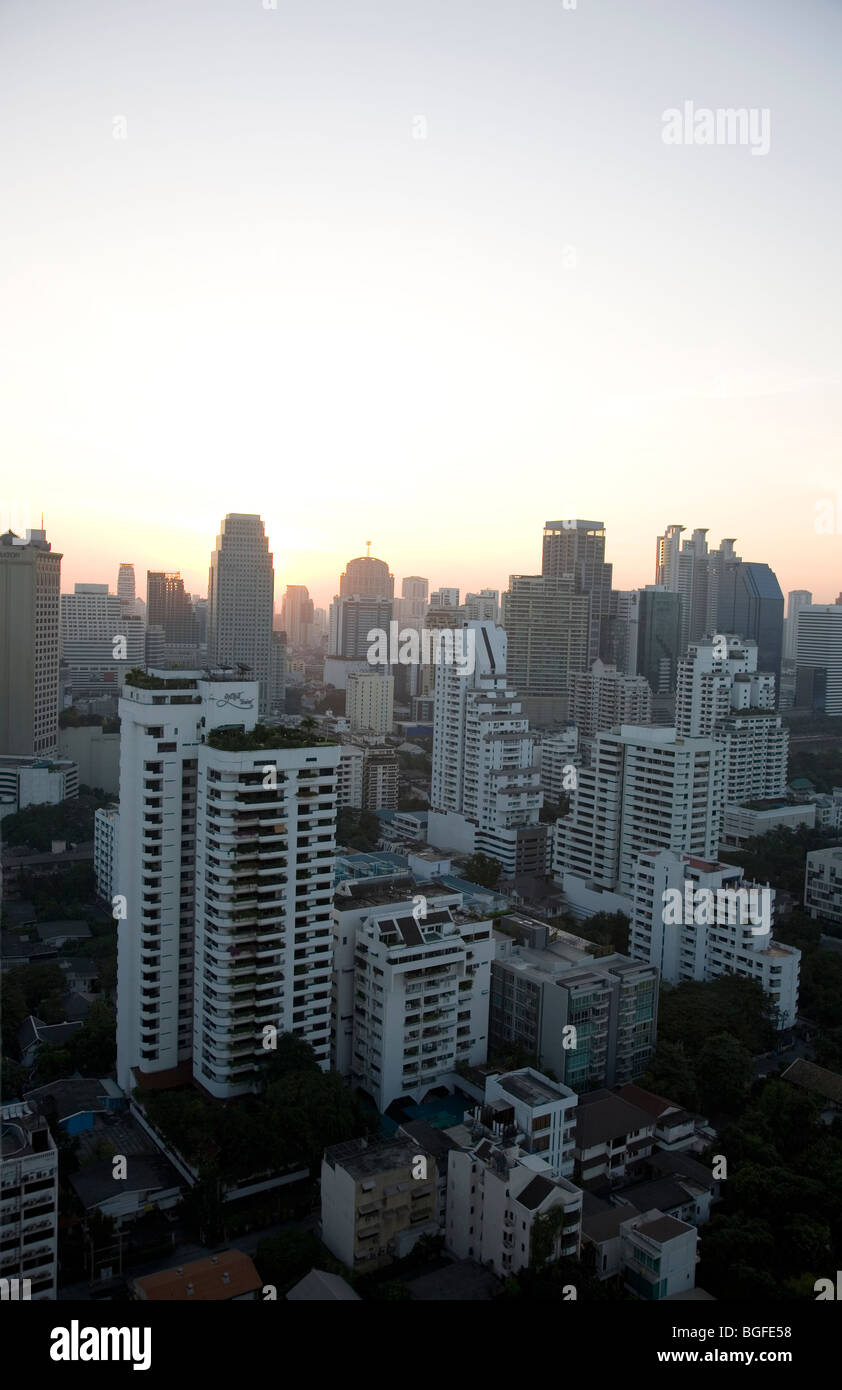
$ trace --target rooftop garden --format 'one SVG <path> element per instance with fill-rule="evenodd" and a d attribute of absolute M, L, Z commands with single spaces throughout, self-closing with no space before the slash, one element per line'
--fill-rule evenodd
<path fill-rule="evenodd" d="M 156 690 L 196 688 L 196 680 L 185 677 L 163 678 L 151 675 L 139 668 L 134 668 L 124 677 L 124 684 L 140 689 Z"/>
<path fill-rule="evenodd" d="M 274 727 L 258 724 L 250 731 L 241 726 L 219 728 L 209 732 L 207 740 L 209 746 L 223 751 L 240 752 L 332 745 L 336 746 L 336 740 L 317 737 L 312 728 L 305 720 L 302 725 L 292 728 L 282 726 Z"/>

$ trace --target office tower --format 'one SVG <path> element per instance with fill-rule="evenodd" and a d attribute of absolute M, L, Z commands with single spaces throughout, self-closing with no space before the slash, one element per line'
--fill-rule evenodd
<path fill-rule="evenodd" d="M 61 554 L 53 553 L 44 530 L 28 530 L 25 541 L 10 531 L 0 537 L 0 754 L 49 754 L 57 751 L 60 642 L 60 580 Z"/>
<path fill-rule="evenodd" d="M 274 604 L 274 577 L 273 562 L 262 520 L 257 514 L 226 514 L 222 522 L 215 549 L 211 556 L 208 597 L 208 660 L 214 666 L 245 670 L 245 674 L 260 681 L 259 707 L 261 715 L 269 711 L 272 701 L 271 653 Z"/>
<path fill-rule="evenodd" d="M 500 618 L 499 590 L 483 589 L 478 594 L 468 593 L 465 597 L 464 608 L 465 618 L 470 621 L 488 621 L 499 622 Z"/>
<path fill-rule="evenodd" d="M 185 591 L 184 582 L 179 572 L 159 572 L 147 571 L 147 606 L 146 620 L 148 628 L 157 627 L 163 629 L 165 645 L 177 648 L 196 648 L 198 644 L 198 623 L 189 594 Z"/>
<path fill-rule="evenodd" d="M 743 638 L 757 642 L 759 669 L 774 674 L 777 689 L 780 684 L 783 638 L 784 599 L 776 576 L 767 564 L 744 561 L 737 557 L 731 557 L 723 565 L 718 584 L 718 614 L 716 631 L 723 633 L 739 633 Z"/>
<path fill-rule="evenodd" d="M 120 564 L 118 573 L 117 594 L 123 609 L 127 614 L 133 615 L 137 612 L 135 606 L 136 600 L 136 592 L 134 564 L 124 562 Z"/>
<path fill-rule="evenodd" d="M 285 713 L 286 703 L 287 646 L 285 632 L 272 630 L 270 642 L 270 713 L 276 717 Z"/>
<path fill-rule="evenodd" d="M 655 696 L 665 696 L 675 692 L 678 661 L 685 648 L 681 647 L 681 620 L 682 604 L 680 595 L 660 585 L 652 585 L 632 592 L 629 610 L 629 674 L 636 674 L 645 678 Z"/>
<path fill-rule="evenodd" d="M 611 609 L 612 565 L 605 562 L 606 532 L 602 521 L 567 520 L 546 522 L 543 535 L 542 576 L 556 578 L 573 577 L 576 593 L 588 595 L 589 601 L 589 639 L 587 659 L 582 669 L 605 654 Z"/>
<path fill-rule="evenodd" d="M 641 676 L 623 676 L 614 668 L 596 660 L 589 671 L 571 673 L 569 680 L 569 720 L 577 727 L 580 737 L 591 738 L 598 732 L 623 724 L 646 725 L 651 719 L 652 692 L 646 679 Z"/>
<path fill-rule="evenodd" d="M 441 587 L 430 594 L 430 607 L 434 609 L 458 609 L 460 592 L 459 588 L 449 587 Z"/>
<path fill-rule="evenodd" d="M 293 648 L 310 645 L 313 639 L 314 606 L 306 586 L 288 584 L 283 595 L 281 607 L 281 628 L 286 632 L 288 645 Z"/>
<path fill-rule="evenodd" d="M 796 704 L 807 705 L 816 712 L 831 716 L 842 716 L 842 604 L 830 605 L 811 605 L 801 609 L 798 615 L 797 671 L 798 677 Z"/>
<path fill-rule="evenodd" d="M 2 1186 L 0 1190 L 3 1235 L 0 1268 L 4 1287 L 8 1279 L 9 1298 L 17 1300 L 51 1301 L 56 1299 L 58 1202 L 58 1152 L 47 1121 L 28 1103 L 18 1101 L 2 1105 Z"/>
<path fill-rule="evenodd" d="M 143 666 L 145 659 L 145 628 L 142 620 L 126 607 L 118 595 L 110 594 L 106 584 L 76 583 L 73 594 L 61 594 L 61 654 L 69 674 L 73 701 L 107 695 L 117 696 L 123 675 L 130 669 Z"/>
<path fill-rule="evenodd" d="M 394 677 L 373 673 L 352 674 L 348 676 L 346 695 L 346 714 L 352 731 L 383 735 L 391 733 L 393 723 Z"/>
<path fill-rule="evenodd" d="M 562 718 L 566 711 L 569 677 L 574 672 L 586 670 L 588 665 L 590 600 L 587 594 L 578 592 L 573 576 L 530 576 L 512 575 L 509 580 L 509 589 L 503 594 L 502 621 L 508 640 L 507 670 L 512 684 L 522 698 L 546 700 L 548 717 Z"/>
<path fill-rule="evenodd" d="M 623 726 L 619 732 L 600 732 L 594 741 L 590 766 L 579 770 L 576 788 L 572 789 L 570 815 L 556 822 L 555 877 L 563 880 L 565 890 L 575 907 L 588 899 L 584 889 L 606 889 L 626 897 L 632 895 L 636 855 L 654 848 L 666 848 L 710 859 L 717 852 L 724 799 L 725 752 L 715 737 L 681 738 L 672 729 Z"/>
<path fill-rule="evenodd" d="M 339 596 L 344 597 L 367 596 L 392 600 L 394 596 L 394 577 L 390 572 L 386 562 L 376 558 L 368 555 L 350 560 L 340 578 Z M 366 544 L 370 547 L 371 541 Z"/>
<path fill-rule="evenodd" d="M 784 628 L 784 639 L 783 656 L 785 660 L 795 663 L 797 656 L 798 615 L 802 608 L 810 606 L 812 602 L 812 594 L 808 591 L 799 590 L 789 592 L 787 596 L 787 610 Z"/>
<path fill-rule="evenodd" d="M 506 673 L 506 634 L 498 625 L 487 623 L 466 623 L 465 628 L 475 636 L 475 670 L 463 675 L 455 664 L 440 664 L 436 676 L 430 813 L 428 820 L 428 840 L 435 846 L 468 852 L 482 852 L 499 860 L 506 876 L 546 871 L 546 827 L 538 823 L 542 797 L 535 755 L 535 741 Z"/>
<path fill-rule="evenodd" d="M 567 933 L 556 933 L 551 941 L 548 926 L 513 914 L 503 919 L 503 932 L 498 936 L 491 971 L 489 1042 L 492 1054 L 505 1055 L 518 1046 L 576 1093 L 603 1086 L 610 1087 L 634 1080 L 646 1070 L 657 1038 L 658 969 L 618 953 L 596 959 Z M 575 1030 L 576 1047 L 570 1047 L 571 1029 Z"/>
<path fill-rule="evenodd" d="M 365 660 L 372 643 L 368 634 L 372 631 L 389 633 L 389 625 L 392 620 L 393 600 L 388 597 L 378 597 L 374 595 L 346 597 L 340 595 L 334 598 L 330 611 L 330 632 L 328 644 L 328 654 L 350 660 Z"/>
<path fill-rule="evenodd" d="M 197 643 L 200 649 L 207 649 L 208 635 L 208 598 L 204 596 L 194 594 L 190 596 L 197 627 Z"/>
<path fill-rule="evenodd" d="M 426 915 L 414 917 L 416 888 L 412 880 L 384 883 L 346 882 L 335 895 L 333 911 L 334 988 L 333 993 L 334 1068 L 372 1096 L 380 1112 L 407 1095 L 419 1104 L 430 1089 L 442 1084 L 458 1064 L 479 1066 L 487 1059 L 489 969 L 494 952 L 492 924 L 463 909 L 461 893 L 424 886 Z"/>
<path fill-rule="evenodd" d="M 679 559 L 681 548 L 681 536 L 685 528 L 677 523 L 667 527 L 664 535 L 657 538 L 656 549 L 655 585 L 671 592 L 679 592 Z"/>
<path fill-rule="evenodd" d="M 221 1099 L 254 1089 L 269 1027 L 294 1033 L 311 1043 L 321 1064 L 327 1066 L 330 1034 L 331 931 L 338 749 L 299 732 L 257 726 L 258 682 L 187 671 L 159 670 L 126 685 L 119 707 L 121 722 L 120 815 L 117 854 L 120 894 L 125 898 L 126 918 L 118 922 L 117 1075 L 129 1095 L 136 1085 L 168 1083 L 188 1075 Z"/>
<path fill-rule="evenodd" d="M 664 980 L 674 985 L 689 980 L 709 981 L 729 973 L 759 981 L 775 1006 L 778 1029 L 793 1027 L 797 1017 L 800 951 L 776 940 L 772 934 L 775 890 L 743 882 L 743 868 L 665 850 L 640 854 L 634 874 L 630 935 L 630 954 L 657 966 Z"/>

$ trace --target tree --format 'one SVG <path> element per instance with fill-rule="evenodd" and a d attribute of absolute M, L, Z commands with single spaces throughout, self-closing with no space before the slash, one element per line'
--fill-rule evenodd
<path fill-rule="evenodd" d="M 646 1073 L 639 1081 L 641 1086 L 657 1094 L 675 1101 L 686 1108 L 693 1110 L 698 1104 L 698 1093 L 695 1069 L 681 1044 L 667 1041 L 658 1042 Z"/>
<path fill-rule="evenodd" d="M 742 1109 L 747 1087 L 754 1074 L 754 1066 L 751 1054 L 733 1037 L 726 1033 L 718 1033 L 707 1041 L 700 1052 L 696 1068 L 700 1101 L 703 1109 L 711 1113 L 726 1112 L 737 1113 Z"/>
<path fill-rule="evenodd" d="M 494 858 L 478 852 L 470 857 L 465 863 L 462 876 L 469 881 L 489 889 L 496 888 L 502 873 L 502 864 Z"/>
<path fill-rule="evenodd" d="M 281 1293 L 315 1267 L 322 1267 L 325 1253 L 321 1244 L 310 1230 L 289 1229 L 273 1237 L 263 1238 L 258 1242 L 255 1258 L 255 1263 L 264 1284 L 274 1285 Z"/>

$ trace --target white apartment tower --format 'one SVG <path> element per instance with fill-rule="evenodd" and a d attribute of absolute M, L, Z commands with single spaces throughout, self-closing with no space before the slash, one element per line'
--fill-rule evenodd
<path fill-rule="evenodd" d="M 0 537 L 0 754 L 44 755 L 57 752 L 60 636 L 60 578 L 61 554 L 53 552 L 43 530 L 28 530 L 25 541 L 10 531 Z"/>
<path fill-rule="evenodd" d="M 347 679 L 346 698 L 346 714 L 353 732 L 381 735 L 391 733 L 393 724 L 394 676 L 372 672 L 350 674 Z"/>
<path fill-rule="evenodd" d="M 811 606 L 813 601 L 812 593 L 808 591 L 790 591 L 787 596 L 787 611 L 784 626 L 784 646 L 783 655 L 788 661 L 795 662 L 797 657 L 798 621 L 798 615 L 803 608 Z"/>
<path fill-rule="evenodd" d="M 125 918 L 118 922 L 117 1074 L 120 1085 L 128 1093 L 148 1075 L 183 1068 L 211 1093 L 224 1098 L 252 1090 L 270 1027 L 306 1038 L 327 1067 L 330 1035 L 331 906 L 335 835 L 337 746 L 309 741 L 295 731 L 271 730 L 256 724 L 257 682 L 166 670 L 152 671 L 125 688 L 121 702 L 121 786 L 118 849 L 119 893 L 125 900 Z"/>
<path fill-rule="evenodd" d="M 69 669 L 74 699 L 105 694 L 117 695 L 123 675 L 128 671 L 145 663 L 145 626 L 142 619 L 126 607 L 119 596 L 109 593 L 106 584 L 76 583 L 73 594 L 61 595 L 61 658 Z"/>
<path fill-rule="evenodd" d="M 15 1102 L 2 1105 L 2 1186 L 0 1190 L 0 1222 L 2 1229 L 0 1248 L 0 1279 L 3 1283 L 3 1298 L 38 1301 L 51 1301 L 56 1299 L 58 1197 L 58 1152 L 47 1122 L 26 1103 Z"/>
<path fill-rule="evenodd" d="M 258 515 L 233 513 L 224 517 L 210 563 L 208 598 L 208 661 L 218 668 L 243 669 L 244 678 L 258 680 L 260 688 L 259 714 L 268 714 L 272 705 L 272 666 L 271 639 L 273 621 L 274 569 L 263 522 Z"/>
<path fill-rule="evenodd" d="M 775 890 L 743 882 L 743 868 L 670 851 L 641 853 L 635 869 L 630 927 L 630 951 L 633 956 L 658 967 L 664 980 L 674 985 L 688 980 L 710 981 L 726 973 L 758 980 L 776 1008 L 778 1029 L 793 1027 L 797 1017 L 800 951 L 775 940 L 773 932 Z"/>
<path fill-rule="evenodd" d="M 436 673 L 429 842 L 439 847 L 482 852 L 500 860 L 506 873 L 545 871 L 545 828 L 538 823 L 542 796 L 533 736 L 514 690 L 509 687 L 506 672 L 506 633 L 494 624 L 485 622 L 463 624 L 475 650 L 474 671 L 464 674 L 459 665 L 442 663 Z"/>
<path fill-rule="evenodd" d="M 797 620 L 797 665 L 800 677 L 803 671 L 812 671 L 814 679 L 815 708 L 829 716 L 842 716 L 842 605 L 810 605 L 800 609 Z"/>
<path fill-rule="evenodd" d="M 580 737 L 591 738 L 601 731 L 623 724 L 647 725 L 651 720 L 652 693 L 647 680 L 642 676 L 624 676 L 615 667 L 605 665 L 599 660 L 593 663 L 589 671 L 572 673 L 569 677 L 570 696 L 568 714 L 570 721 L 577 727 Z"/>
<path fill-rule="evenodd" d="M 594 741 L 591 765 L 578 771 L 578 785 L 571 793 L 571 814 L 556 822 L 555 876 L 567 882 L 568 876 L 629 897 L 633 889 L 636 857 L 645 851 L 660 847 L 712 859 L 718 847 L 724 795 L 724 752 L 716 737 L 687 738 L 676 735 L 675 729 L 622 726 L 619 730 L 599 733 Z"/>

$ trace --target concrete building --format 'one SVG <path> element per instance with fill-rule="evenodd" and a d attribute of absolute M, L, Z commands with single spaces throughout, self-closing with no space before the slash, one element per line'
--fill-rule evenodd
<path fill-rule="evenodd" d="M 653 1053 L 657 1036 L 658 968 L 616 953 L 597 959 L 565 932 L 550 937 L 548 927 L 537 924 L 528 937 L 507 934 L 518 929 L 516 916 L 501 920 L 506 932 L 495 932 L 495 955 L 491 972 L 491 1004 L 489 1020 L 489 1045 L 494 1054 L 503 1054 L 518 1046 L 536 1058 L 538 1067 L 548 1070 L 576 1092 L 625 1083 L 643 1074 Z"/>
<path fill-rule="evenodd" d="M 594 741 L 591 766 L 579 770 L 577 787 L 571 792 L 571 813 L 556 822 L 554 876 L 566 884 L 569 878 L 628 897 L 632 894 L 637 855 L 656 846 L 711 859 L 717 851 L 721 826 L 724 786 L 724 753 L 716 738 L 680 738 L 672 728 L 620 727 L 619 731 L 599 733 Z"/>
<path fill-rule="evenodd" d="M 189 594 L 186 590 L 180 572 L 147 571 L 146 629 L 159 629 L 163 631 L 165 649 L 198 651 L 198 623 Z"/>
<path fill-rule="evenodd" d="M 813 597 L 811 591 L 797 590 L 788 592 L 786 616 L 784 626 L 784 639 L 783 656 L 786 661 L 795 663 L 797 659 L 798 615 L 801 609 L 812 605 Z"/>
<path fill-rule="evenodd" d="M 101 725 L 67 726 L 59 730 L 59 752 L 61 759 L 73 762 L 78 767 L 78 779 L 80 784 L 94 788 L 100 788 L 107 794 L 119 795 L 120 732 L 106 732 Z"/>
<path fill-rule="evenodd" d="M 833 716 L 842 716 L 842 604 L 830 605 L 810 605 L 800 609 L 797 620 L 797 662 L 799 686 L 796 695 L 796 704 L 808 703 L 801 693 L 809 677 L 810 707 L 817 713 Z"/>
<path fill-rule="evenodd" d="M 119 567 L 117 585 L 117 595 L 124 611 L 129 615 L 136 615 L 136 585 L 134 564 L 123 562 Z"/>
<path fill-rule="evenodd" d="M 122 754 L 118 856 L 120 892 L 126 897 L 128 917 L 118 923 L 117 1075 L 127 1093 L 147 1077 L 186 1068 L 212 1094 L 224 1098 L 253 1089 L 269 1026 L 306 1038 L 326 1067 L 330 1038 L 331 906 L 339 749 L 294 731 L 256 726 L 257 683 L 197 672 L 154 671 L 125 688 L 120 705 Z"/>
<path fill-rule="evenodd" d="M 372 745 L 364 748 L 362 775 L 362 808 L 369 811 L 390 810 L 398 809 L 400 768 L 397 752 L 394 748 L 383 745 Z"/>
<path fill-rule="evenodd" d="M 626 1288 L 645 1301 L 658 1301 L 687 1293 L 695 1288 L 695 1272 L 697 1261 L 698 1233 L 695 1226 L 654 1210 L 632 1216 L 621 1225 L 623 1279 Z"/>
<path fill-rule="evenodd" d="M 727 973 L 757 980 L 775 1007 L 777 1028 L 790 1029 L 797 1019 L 800 951 L 776 940 L 773 935 L 775 890 L 744 882 L 742 868 L 671 851 L 641 853 L 637 861 L 630 921 L 630 950 L 633 956 L 657 966 L 664 980 L 674 985 L 686 980 L 709 981 Z"/>
<path fill-rule="evenodd" d="M 465 619 L 469 621 L 490 621 L 496 623 L 500 622 L 500 595 L 498 590 L 484 589 L 477 593 L 467 593 L 463 606 Z"/>
<path fill-rule="evenodd" d="M 112 903 L 114 895 L 119 892 L 118 857 L 119 805 L 114 805 L 106 808 L 98 808 L 95 813 L 94 838 L 94 869 L 96 874 L 98 895 L 108 903 Z"/>
<path fill-rule="evenodd" d="M 842 845 L 828 848 L 809 852 L 806 857 L 804 900 L 805 909 L 811 917 L 842 925 Z"/>
<path fill-rule="evenodd" d="M 394 677 L 373 672 L 352 674 L 348 677 L 346 695 L 346 715 L 352 731 L 381 735 L 391 733 L 394 719 Z"/>
<path fill-rule="evenodd" d="M 0 815 L 11 814 L 32 805 L 56 805 L 67 799 L 77 798 L 80 783 L 78 766 L 70 760 L 23 756 L 0 755 Z"/>
<path fill-rule="evenodd" d="M 394 575 L 390 573 L 388 564 L 384 561 L 376 558 L 367 553 L 366 556 L 358 557 L 349 561 L 340 577 L 339 593 L 341 597 L 370 596 L 385 598 L 392 600 L 394 596 Z"/>
<path fill-rule="evenodd" d="M 321 1239 L 332 1254 L 350 1269 L 368 1272 L 410 1253 L 420 1236 L 436 1234 L 437 1170 L 427 1155 L 419 1155 L 417 1145 L 404 1139 L 383 1141 L 356 1139 L 326 1149 L 321 1168 Z"/>
<path fill-rule="evenodd" d="M 223 518 L 215 549 L 211 554 L 208 597 L 208 660 L 213 666 L 243 671 L 246 676 L 259 682 L 259 712 L 264 715 L 273 708 L 273 691 L 271 639 L 273 628 L 274 594 L 273 556 L 269 550 L 263 522 L 258 515 L 232 513 Z"/>
<path fill-rule="evenodd" d="M 328 655 L 332 657 L 340 657 L 348 661 L 367 662 L 367 656 L 371 643 L 368 633 L 372 631 L 381 631 L 388 634 L 393 615 L 393 601 L 391 597 L 370 593 L 361 595 L 340 595 L 333 598 L 329 613 Z"/>
<path fill-rule="evenodd" d="M 572 576 L 576 593 L 587 596 L 589 637 L 586 658 L 582 666 L 569 668 L 585 670 L 596 660 L 607 655 L 607 636 L 611 610 L 612 565 L 605 562 L 606 533 L 603 521 L 571 520 L 545 522 L 542 549 L 542 576 L 558 578 Z"/>
<path fill-rule="evenodd" d="M 557 1224 L 548 1259 L 577 1258 L 580 1244 L 582 1194 L 567 1178 L 554 1177 L 541 1159 L 524 1153 L 517 1144 L 483 1138 L 468 1152 L 453 1150 L 449 1157 L 446 1243 L 449 1251 L 459 1259 L 472 1259 L 492 1268 L 503 1279 L 534 1263 L 534 1232 L 536 1221 L 553 1213 Z"/>
<path fill-rule="evenodd" d="M 724 846 L 739 846 L 747 840 L 762 836 L 780 828 L 793 830 L 801 826 L 812 827 L 816 822 L 816 805 L 812 803 L 793 803 L 777 797 L 763 801 L 753 801 L 747 805 L 736 803 L 726 803 L 723 814 L 720 844 Z"/>
<path fill-rule="evenodd" d="M 117 594 L 109 594 L 107 584 L 76 583 L 73 594 L 61 595 L 61 657 L 70 677 L 73 702 L 108 694 L 118 696 L 123 677 L 129 670 L 143 666 L 145 658 L 145 627 L 142 619 L 128 609 Z"/>
<path fill-rule="evenodd" d="M 568 716 L 582 738 L 592 738 L 599 732 L 622 724 L 645 725 L 651 721 L 652 692 L 644 676 L 624 676 L 614 667 L 605 665 L 597 659 L 588 671 L 572 673 L 569 677 L 569 699 Z"/>
<path fill-rule="evenodd" d="M 644 1160 L 652 1154 L 655 1146 L 655 1118 L 642 1108 L 606 1089 L 602 1088 L 579 1095 L 576 1122 L 574 1161 L 574 1180 L 583 1187 L 603 1187 L 623 1183 L 642 1174 Z"/>
<path fill-rule="evenodd" d="M 631 592 L 628 610 L 628 633 L 626 641 L 627 663 L 627 675 L 637 674 L 645 678 L 655 696 L 667 696 L 675 691 L 679 657 L 686 647 L 682 645 L 682 599 L 680 593 L 669 590 L 665 585 L 652 585 Z"/>
<path fill-rule="evenodd" d="M 340 761 L 337 768 L 337 808 L 344 807 L 358 809 L 363 807 L 363 773 L 365 750 L 361 746 L 345 743 L 340 748 Z"/>
<path fill-rule="evenodd" d="M 588 595 L 578 591 L 572 575 L 512 575 L 502 601 L 502 623 L 507 635 L 507 669 L 513 685 L 522 696 L 544 701 L 555 701 L 559 708 L 550 710 L 558 716 L 563 713 L 571 674 L 587 670 L 589 656 L 590 608 Z"/>
<path fill-rule="evenodd" d="M 396 1100 L 407 1096 L 420 1103 L 432 1088 L 450 1083 L 457 1064 L 480 1065 L 486 1060 L 490 971 L 494 949 L 490 922 L 463 910 L 461 894 L 426 885 L 420 898 L 411 879 L 381 883 L 345 881 L 335 895 L 333 909 L 333 1066 L 370 1095 L 381 1112 Z"/>
<path fill-rule="evenodd" d="M 0 1226 L 2 1233 L 0 1244 L 0 1279 L 12 1298 L 46 1301 L 56 1299 L 58 1200 L 58 1153 L 47 1122 L 26 1103 L 17 1102 L 2 1105 L 2 1174 L 0 1178 Z"/>
<path fill-rule="evenodd" d="M 43 530 L 28 530 L 25 541 L 10 531 L 0 537 L 0 754 L 40 755 L 56 753 L 58 744 L 58 712 L 60 640 L 60 570 L 62 555 L 53 551 Z"/>
<path fill-rule="evenodd" d="M 436 682 L 431 789 L 428 840 L 435 847 L 471 853 L 482 852 L 500 860 L 506 875 L 546 871 L 546 828 L 538 822 L 542 798 L 535 756 L 535 740 L 506 673 L 506 633 L 491 623 L 468 623 L 466 628 L 475 635 L 475 670 L 465 675 L 457 665 L 440 665 Z"/>
<path fill-rule="evenodd" d="M 556 806 L 566 799 L 574 783 L 576 771 L 581 762 L 579 747 L 579 731 L 575 725 L 570 725 L 564 731 L 543 737 L 535 749 L 540 768 L 541 786 L 545 803 Z"/>

